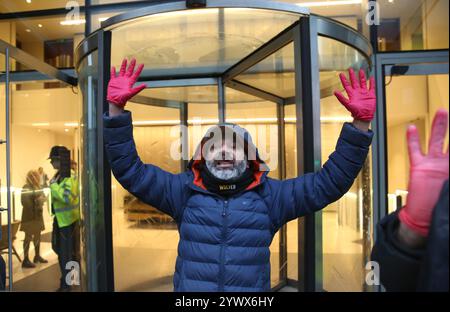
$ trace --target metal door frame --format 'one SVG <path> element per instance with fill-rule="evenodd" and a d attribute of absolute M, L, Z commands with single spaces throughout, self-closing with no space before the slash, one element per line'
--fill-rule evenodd
<path fill-rule="evenodd" d="M 373 123 L 373 130 L 375 134 L 372 152 L 374 166 L 373 177 L 374 221 L 374 225 L 382 219 L 388 212 L 387 191 L 388 182 L 387 149 L 387 139 L 386 88 L 385 81 L 386 77 L 391 76 L 392 70 L 395 66 L 407 66 L 406 71 L 399 76 L 410 75 L 420 75 L 449 74 L 449 50 L 436 50 L 432 51 L 416 51 L 390 52 L 378 53 L 375 57 L 375 66 L 377 98 L 377 105 L 376 116 Z M 377 228 L 374 226 L 374 238 L 377 234 Z"/>

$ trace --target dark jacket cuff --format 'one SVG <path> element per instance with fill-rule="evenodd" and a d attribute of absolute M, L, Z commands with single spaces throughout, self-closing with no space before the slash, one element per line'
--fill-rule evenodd
<path fill-rule="evenodd" d="M 105 144 L 109 145 L 114 144 L 118 144 L 133 140 L 133 129 L 131 111 L 125 111 L 121 114 L 113 117 L 110 117 L 108 112 L 105 112 L 103 117 L 104 123 L 104 136 Z"/>
<path fill-rule="evenodd" d="M 104 127 L 109 128 L 115 128 L 124 127 L 132 124 L 132 115 L 130 111 L 125 110 L 122 114 L 112 117 L 109 116 L 109 112 L 108 111 L 104 113 L 103 117 L 104 123 Z"/>
<path fill-rule="evenodd" d="M 373 131 L 369 129 L 368 131 L 363 131 L 355 127 L 354 127 L 352 123 L 346 122 L 346 124 L 345 122 L 341 131 L 340 138 L 343 139 L 353 145 L 363 147 L 369 147 L 372 141 L 374 135 Z"/>
<path fill-rule="evenodd" d="M 397 235 L 399 221 L 397 213 L 392 213 L 382 219 L 377 227 L 378 232 L 376 242 L 372 251 L 372 260 L 378 262 L 380 270 L 380 278 L 381 282 L 388 291 L 416 291 L 417 287 L 422 258 L 425 252 L 425 248 L 421 249 L 413 249 L 403 244 L 398 240 Z"/>

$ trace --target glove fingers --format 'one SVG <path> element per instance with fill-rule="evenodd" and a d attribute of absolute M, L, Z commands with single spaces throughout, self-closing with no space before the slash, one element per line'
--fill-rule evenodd
<path fill-rule="evenodd" d="M 142 84 L 138 86 L 131 89 L 132 94 L 135 95 L 147 87 L 145 83 L 142 83 Z"/>
<path fill-rule="evenodd" d="M 419 138 L 416 126 L 412 125 L 408 127 L 407 134 L 408 147 L 409 155 L 411 166 L 413 166 L 418 163 L 423 156 L 422 152 Z"/>
<path fill-rule="evenodd" d="M 137 81 L 144 67 L 144 64 L 140 64 L 134 74 L 132 75 L 133 81 Z"/>
<path fill-rule="evenodd" d="M 349 98 L 352 92 L 352 88 L 345 75 L 345 74 L 342 73 L 339 75 L 342 85 L 346 91 Z"/>
<path fill-rule="evenodd" d="M 429 144 L 429 154 L 436 156 L 442 155 L 443 153 L 444 142 L 447 131 L 448 125 L 448 112 L 443 109 L 439 109 L 436 114 L 433 121 L 430 139 Z"/>
<path fill-rule="evenodd" d="M 341 104 L 345 106 L 348 110 L 349 108 L 348 106 L 350 101 L 340 92 L 339 91 L 335 91 L 334 94 Z"/>
<path fill-rule="evenodd" d="M 116 78 L 116 70 L 114 66 L 111 67 L 110 78 Z"/>
<path fill-rule="evenodd" d="M 354 71 L 351 67 L 349 70 L 349 75 L 351 84 L 354 89 L 361 87 L 359 86 L 359 82 L 358 82 Z"/>
<path fill-rule="evenodd" d="M 360 86 L 363 90 L 367 90 L 367 83 L 365 74 L 363 69 L 360 69 L 359 74 L 360 82 Z"/>
<path fill-rule="evenodd" d="M 125 59 L 127 58 L 123 59 L 120 69 L 119 74 L 121 76 L 123 76 L 125 73 L 127 65 L 127 59 Z"/>
<path fill-rule="evenodd" d="M 131 61 L 127 71 L 126 74 L 127 77 L 131 77 L 134 71 L 135 66 L 136 62 L 136 60 L 134 57 Z"/>

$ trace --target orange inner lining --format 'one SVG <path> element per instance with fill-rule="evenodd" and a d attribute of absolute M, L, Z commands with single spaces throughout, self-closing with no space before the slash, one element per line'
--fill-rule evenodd
<path fill-rule="evenodd" d="M 201 162 L 201 160 L 195 160 L 192 166 L 192 170 L 194 175 L 194 179 L 193 184 L 205 190 L 207 190 L 203 183 L 198 166 Z M 254 171 L 254 181 L 245 189 L 247 190 L 251 189 L 255 187 L 260 184 L 262 177 L 264 173 L 265 172 L 257 170 L 259 171 Z M 260 164 L 257 160 L 253 160 L 254 166 L 256 169 Z"/>

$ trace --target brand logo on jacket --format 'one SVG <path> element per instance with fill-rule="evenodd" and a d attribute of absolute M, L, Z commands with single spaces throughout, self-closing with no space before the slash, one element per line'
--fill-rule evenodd
<path fill-rule="evenodd" d="M 219 188 L 221 191 L 226 190 L 234 190 L 236 189 L 236 185 L 235 184 L 231 184 L 229 185 L 219 185 Z"/>

